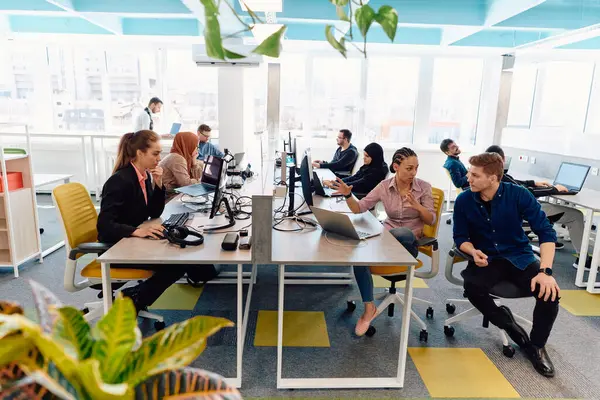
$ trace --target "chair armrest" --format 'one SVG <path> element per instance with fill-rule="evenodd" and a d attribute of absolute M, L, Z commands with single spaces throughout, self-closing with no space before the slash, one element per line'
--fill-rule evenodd
<path fill-rule="evenodd" d="M 82 243 L 77 247 L 70 250 L 69 257 L 70 260 L 76 260 L 79 254 L 97 254 L 99 255 L 110 249 L 111 245 L 104 243 L 95 242 L 93 243 Z"/>
<path fill-rule="evenodd" d="M 445 272 L 446 279 L 450 282 L 454 284 L 462 287 L 464 283 L 463 279 L 453 276 L 454 259 L 456 255 L 457 256 L 469 261 L 473 260 L 473 258 L 461 251 L 456 248 L 449 251 L 446 263 Z"/>
<path fill-rule="evenodd" d="M 420 238 L 422 239 L 417 240 L 417 246 L 433 246 L 434 251 L 438 249 L 438 242 L 436 238 L 426 237 Z"/>

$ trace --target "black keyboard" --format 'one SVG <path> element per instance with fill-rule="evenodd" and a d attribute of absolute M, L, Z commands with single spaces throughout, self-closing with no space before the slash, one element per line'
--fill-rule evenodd
<path fill-rule="evenodd" d="M 187 222 L 190 217 L 190 213 L 186 212 L 184 213 L 176 214 L 172 214 L 167 220 L 162 223 L 163 226 L 167 228 L 172 227 L 179 226 L 183 226 Z"/>

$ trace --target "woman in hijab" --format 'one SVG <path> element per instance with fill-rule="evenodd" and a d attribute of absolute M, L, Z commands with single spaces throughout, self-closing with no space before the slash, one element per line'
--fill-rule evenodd
<path fill-rule="evenodd" d="M 199 182 L 201 175 L 203 166 L 203 162 L 196 159 L 198 154 L 198 146 L 199 140 L 197 135 L 192 132 L 179 132 L 175 137 L 170 153 L 159 164 L 163 169 L 163 182 L 168 194 L 172 194 L 169 198 L 173 197 L 175 188 L 191 185 Z"/>
<path fill-rule="evenodd" d="M 384 159 L 384 155 L 382 147 L 376 143 L 371 143 L 365 147 L 363 153 L 363 166 L 352 176 L 343 178 L 343 182 L 347 185 L 352 187 L 352 192 L 359 195 L 365 195 L 375 188 L 387 176 L 388 170 L 388 166 Z M 332 181 L 325 181 L 324 184 L 329 187 L 331 187 Z"/>

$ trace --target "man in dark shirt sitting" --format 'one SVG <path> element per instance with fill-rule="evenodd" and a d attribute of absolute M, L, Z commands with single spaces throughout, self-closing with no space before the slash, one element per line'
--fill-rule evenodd
<path fill-rule="evenodd" d="M 461 151 L 459 147 L 453 140 L 448 138 L 443 140 L 440 145 L 441 151 L 448 156 L 443 166 L 448 171 L 453 184 L 456 188 L 467 189 L 469 185 L 467 179 L 467 170 L 466 168 L 459 158 Z"/>
<path fill-rule="evenodd" d="M 554 367 L 544 348 L 559 310 L 559 288 L 551 273 L 555 248 L 556 234 L 537 200 L 526 188 L 512 184 L 502 182 L 503 170 L 503 160 L 497 153 L 485 153 L 472 157 L 469 161 L 471 165 L 468 177 L 470 188 L 457 197 L 454 209 L 454 242 L 459 249 L 474 258 L 462 273 L 466 295 L 471 303 L 492 323 L 505 331 L 526 353 L 537 371 L 548 378 L 554 376 Z M 509 281 L 536 298 L 536 304 L 533 315 L 533 326 L 530 339 L 521 326 L 517 324 L 510 310 L 504 306 L 498 307 L 490 295 L 490 289 L 501 281 Z M 540 238 L 541 261 L 536 259 L 522 226 L 523 219 L 527 220 L 531 228 Z"/>
<path fill-rule="evenodd" d="M 337 140 L 337 145 L 339 146 L 334 155 L 333 159 L 329 162 L 318 160 L 313 161 L 313 167 L 318 168 L 328 168 L 338 176 L 344 178 L 342 177 L 350 176 L 353 168 L 358 158 L 358 151 L 355 146 L 350 143 L 351 141 L 352 133 L 347 129 L 343 129 L 338 133 Z"/>

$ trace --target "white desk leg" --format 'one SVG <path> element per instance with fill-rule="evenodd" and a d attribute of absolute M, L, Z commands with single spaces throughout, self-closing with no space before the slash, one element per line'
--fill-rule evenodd
<path fill-rule="evenodd" d="M 589 209 L 585 209 L 585 222 L 583 235 L 582 246 L 579 252 L 579 259 L 575 283 L 579 287 L 586 287 L 584 280 L 585 269 L 589 247 L 589 243 L 593 219 L 593 210 Z"/>
<path fill-rule="evenodd" d="M 251 301 L 253 288 L 254 283 L 256 282 L 257 266 L 256 264 L 252 264 L 252 269 L 250 281 L 248 288 L 248 292 L 246 297 L 246 301 L 243 321 L 242 344 L 242 348 L 245 348 L 245 341 L 247 329 Z"/>
<path fill-rule="evenodd" d="M 596 240 L 593 252 L 590 270 L 588 277 L 587 286 L 586 290 L 590 293 L 595 294 L 600 294 L 600 289 L 595 289 L 597 276 L 599 265 L 600 250 L 600 246 Z"/>
<path fill-rule="evenodd" d="M 407 355 L 409 330 L 411 318 L 412 301 L 413 293 L 413 282 L 415 266 L 410 266 L 406 277 L 402 320 L 402 325 L 400 337 L 400 342 L 398 366 L 397 378 L 399 383 L 403 388 L 405 377 L 405 372 L 408 353 Z"/>
<path fill-rule="evenodd" d="M 242 379 L 242 365 L 243 345 L 243 341 L 242 334 L 244 330 L 243 323 L 243 265 L 238 263 L 237 270 L 237 367 L 236 378 L 234 383 L 236 388 L 240 388 Z"/>
<path fill-rule="evenodd" d="M 110 263 L 101 263 L 101 276 L 102 284 L 103 298 L 104 314 L 107 314 L 109 310 L 112 305 L 112 290 L 110 272 Z"/>
<path fill-rule="evenodd" d="M 285 269 L 285 265 L 279 265 L 278 277 L 279 281 L 278 288 L 278 323 L 277 350 L 277 388 L 281 388 L 282 374 L 282 353 L 283 331 L 284 302 Z"/>

